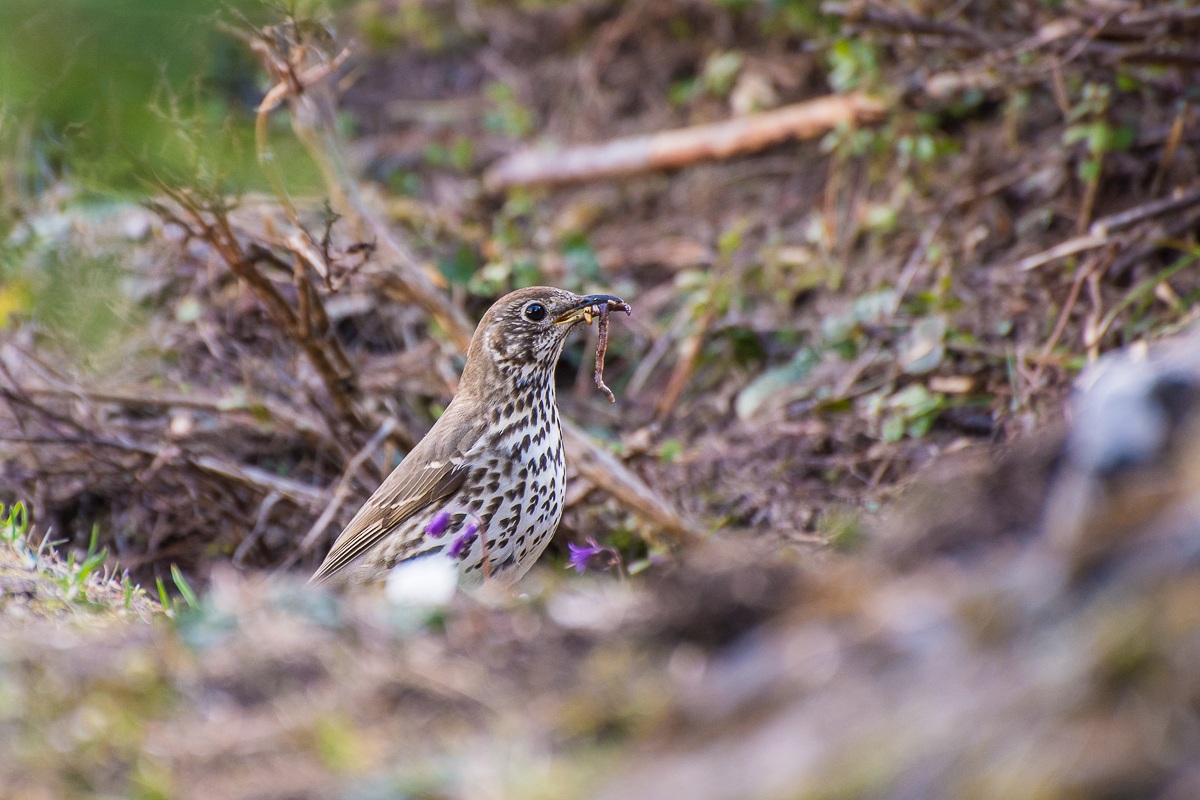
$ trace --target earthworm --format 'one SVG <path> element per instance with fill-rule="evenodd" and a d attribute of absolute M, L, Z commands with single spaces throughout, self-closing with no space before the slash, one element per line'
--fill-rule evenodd
<path fill-rule="evenodd" d="M 603 371 L 605 355 L 607 351 L 609 303 L 606 302 L 595 307 L 599 317 L 597 326 L 598 338 L 595 365 L 594 378 L 596 386 L 606 395 L 610 403 L 615 403 L 615 397 L 610 389 L 603 380 Z M 620 309 L 625 311 L 627 315 L 631 315 L 632 309 L 626 302 L 615 306 Z"/>

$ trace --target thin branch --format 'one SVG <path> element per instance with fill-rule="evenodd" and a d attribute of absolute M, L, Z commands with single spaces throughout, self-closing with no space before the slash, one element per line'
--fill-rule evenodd
<path fill-rule="evenodd" d="M 861 94 L 826 96 L 772 110 L 713 123 L 612 140 L 603 143 L 564 148 L 525 150 L 506 157 L 488 170 L 484 177 L 484 185 L 490 191 L 496 192 L 518 186 L 564 184 L 627 176 L 656 170 L 677 168 L 705 161 L 727 158 L 760 150 L 785 141 L 815 138 L 838 126 L 877 122 L 885 116 L 886 108 L 881 102 Z"/>
<path fill-rule="evenodd" d="M 1090 227 L 1088 233 L 1093 236 L 1107 236 L 1116 231 L 1130 227 L 1145 220 L 1183 210 L 1200 203 L 1200 186 L 1186 191 L 1178 189 L 1169 197 L 1154 200 L 1124 211 L 1107 216 L 1095 221 Z"/>
<path fill-rule="evenodd" d="M 212 456 L 202 455 L 191 455 L 181 452 L 179 458 L 203 470 L 244 484 L 264 493 L 274 491 L 299 506 L 307 508 L 315 506 L 325 498 L 325 491 L 301 482 L 282 477 L 256 467 L 238 464 Z M 108 437 L 78 436 L 60 436 L 9 434 L 0 432 L 0 441 L 8 441 L 38 444 L 73 445 L 89 445 L 135 453 L 155 458 L 159 456 L 161 448 Z"/>

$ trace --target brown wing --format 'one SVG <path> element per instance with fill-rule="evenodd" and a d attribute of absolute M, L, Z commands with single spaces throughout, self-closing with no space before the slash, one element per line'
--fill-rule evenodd
<path fill-rule="evenodd" d="M 395 469 L 357 513 L 337 539 L 322 564 L 309 581 L 319 584 L 367 552 L 404 521 L 430 504 L 450 496 L 460 488 L 470 468 L 464 465 L 466 453 L 477 440 L 483 425 L 473 422 L 456 425 L 449 408 L 440 421 Z"/>

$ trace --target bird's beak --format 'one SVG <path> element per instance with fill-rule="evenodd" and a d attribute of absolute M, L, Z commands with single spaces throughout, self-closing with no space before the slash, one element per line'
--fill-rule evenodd
<path fill-rule="evenodd" d="M 555 324 L 563 324 L 574 323 L 582 320 L 590 324 L 593 315 L 597 313 L 599 307 L 606 305 L 623 309 L 628 307 L 623 300 L 613 295 L 601 294 L 582 296 L 574 305 L 554 320 Z"/>

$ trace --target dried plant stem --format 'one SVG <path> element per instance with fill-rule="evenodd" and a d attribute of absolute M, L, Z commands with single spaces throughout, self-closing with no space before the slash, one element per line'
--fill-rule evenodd
<path fill-rule="evenodd" d="M 368 425 L 357 405 L 357 374 L 336 336 L 330 335 L 330 325 L 314 286 L 299 261 L 290 264 L 274 251 L 255 242 L 244 245 L 235 232 L 229 218 L 227 207 L 219 201 L 203 198 L 191 191 L 160 185 L 161 190 L 173 201 L 174 209 L 162 203 L 151 206 L 165 219 L 183 227 L 189 236 L 208 242 L 229 269 L 248 286 L 263 305 L 269 316 L 302 350 L 319 377 L 334 407 L 334 417 L 328 420 L 331 430 L 336 431 L 344 423 L 356 430 L 365 430 Z M 298 301 L 294 308 L 261 269 L 260 265 L 268 265 L 293 275 Z"/>
<path fill-rule="evenodd" d="M 311 508 L 319 506 L 326 498 L 325 492 L 310 485 L 279 476 L 256 467 L 238 464 L 212 456 L 202 455 L 188 455 L 177 451 L 178 457 L 205 471 L 239 482 L 264 493 L 275 492 L 302 507 Z M 149 456 L 156 459 L 165 457 L 161 448 L 109 437 L 93 436 L 32 435 L 6 434 L 0 433 L 0 441 L 8 441 L 33 444 L 89 446 L 117 450 Z"/>
<path fill-rule="evenodd" d="M 33 397 L 84 397 L 93 402 L 133 406 L 188 409 L 224 414 L 241 413 L 253 413 L 256 408 L 261 408 L 272 421 L 278 421 L 297 432 L 317 437 L 324 444 L 334 447 L 335 441 L 322 421 L 306 415 L 292 407 L 267 399 L 230 400 L 200 395 L 161 393 L 129 390 L 118 390 L 63 386 L 53 387 L 25 386 L 24 391 Z"/>
<path fill-rule="evenodd" d="M 277 81 L 275 102 L 286 100 L 290 111 L 293 132 L 321 173 L 334 210 L 345 218 L 357 238 L 374 243 L 378 259 L 389 268 L 379 277 L 383 289 L 418 304 L 434 317 L 464 353 L 474 328 L 441 290 L 445 283 L 439 273 L 425 268 L 412 250 L 396 236 L 366 203 L 344 156 L 344 148 L 336 128 L 336 103 L 328 78 L 330 73 L 315 68 L 326 61 L 319 57 L 319 48 L 294 46 L 291 53 L 280 53 L 273 41 L 264 36 L 256 36 L 252 47 Z M 294 64 L 292 58 L 311 59 L 315 64 Z M 311 83 L 289 76 L 315 76 Z"/>
<path fill-rule="evenodd" d="M 631 175 L 661 169 L 677 168 L 704 161 L 725 158 L 756 151 L 787 140 L 815 138 L 840 125 L 879 121 L 887 111 L 881 102 L 861 94 L 826 96 L 772 110 L 719 122 L 549 151 L 542 149 L 521 151 L 502 160 L 488 171 L 483 180 L 489 191 L 499 191 L 516 186 L 571 183 Z"/>

